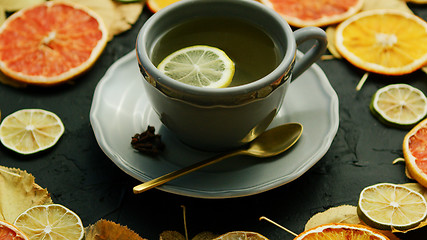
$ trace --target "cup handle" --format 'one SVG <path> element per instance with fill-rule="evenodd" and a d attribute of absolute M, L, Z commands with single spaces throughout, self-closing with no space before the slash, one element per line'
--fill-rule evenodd
<path fill-rule="evenodd" d="M 320 28 L 316 27 L 305 27 L 294 31 L 294 35 L 296 42 L 297 46 L 306 41 L 314 39 L 316 41 L 310 50 L 304 54 L 304 56 L 296 61 L 292 74 L 294 80 L 299 76 L 307 69 L 316 61 L 321 57 L 326 50 L 327 44 L 327 39 L 325 31 Z"/>

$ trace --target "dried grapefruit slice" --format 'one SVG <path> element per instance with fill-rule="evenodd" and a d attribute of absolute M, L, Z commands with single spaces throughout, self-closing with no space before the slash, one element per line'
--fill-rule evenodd
<path fill-rule="evenodd" d="M 335 41 L 336 47 L 340 54 L 352 64 L 366 71 L 371 72 L 388 75 L 401 75 L 413 72 L 427 64 L 427 23 L 422 19 L 413 14 L 398 10 L 384 9 L 378 9 L 361 12 L 351 17 L 337 26 L 336 33 L 336 37 Z"/>
<path fill-rule="evenodd" d="M 264 4 L 272 8 L 286 19 L 289 24 L 296 27 L 317 26 L 324 26 L 338 23 L 348 18 L 358 12 L 362 8 L 363 0 L 259 0 Z"/>
<path fill-rule="evenodd" d="M 326 240 L 337 239 L 360 240 L 390 240 L 386 236 L 372 229 L 362 225 L 352 224 L 335 223 L 331 223 L 318 226 L 307 230 L 297 236 L 294 240 Z"/>
<path fill-rule="evenodd" d="M 427 119 L 424 119 L 409 131 L 405 136 L 403 142 L 403 150 L 406 166 L 407 169 L 411 177 L 415 179 L 419 183 L 425 187 L 427 187 Z"/>
<path fill-rule="evenodd" d="M 9 17 L 0 28 L 0 71 L 12 78 L 25 83 L 40 85 L 49 85 L 61 83 L 78 75 L 90 68 L 102 52 L 107 42 L 107 30 L 101 18 L 90 9 L 75 4 L 51 1 L 38 5 L 20 10 Z"/>
<path fill-rule="evenodd" d="M 4 221 L 1 221 L 0 219 L 0 239 L 5 240 L 29 240 L 29 239 L 26 235 L 13 225 Z"/>

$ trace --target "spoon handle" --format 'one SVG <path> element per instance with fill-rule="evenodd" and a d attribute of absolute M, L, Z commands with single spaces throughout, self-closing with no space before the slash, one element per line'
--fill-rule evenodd
<path fill-rule="evenodd" d="M 174 171 L 162 176 L 138 185 L 133 188 L 134 194 L 138 194 L 158 186 L 184 175 L 207 166 L 221 161 L 232 156 L 241 154 L 245 151 L 240 149 L 236 150 L 225 152 L 215 156 L 178 170 Z"/>

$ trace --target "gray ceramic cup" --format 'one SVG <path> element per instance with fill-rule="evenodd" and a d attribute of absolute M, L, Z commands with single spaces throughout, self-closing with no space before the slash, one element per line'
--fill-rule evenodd
<path fill-rule="evenodd" d="M 294 32 L 283 18 L 273 10 L 254 0 L 182 0 L 159 11 L 151 16 L 142 27 L 137 38 L 136 49 L 139 66 L 143 77 L 145 91 L 153 108 L 164 125 L 186 144 L 199 149 L 217 151 L 238 147 L 247 143 L 255 138 L 268 127 L 282 104 L 291 79 L 295 79 L 314 63 L 325 52 L 327 43 L 326 34 L 322 29 L 314 27 L 301 28 Z M 207 16 L 214 17 L 228 17 L 237 18 L 248 22 L 264 30 L 275 42 L 281 57 L 280 63 L 271 73 L 260 79 L 244 85 L 226 88 L 214 89 L 191 86 L 172 79 L 160 72 L 152 62 L 151 58 L 156 41 L 169 30 L 182 22 Z M 308 40 L 313 40 L 313 46 L 303 57 L 296 60 L 297 45 Z"/>

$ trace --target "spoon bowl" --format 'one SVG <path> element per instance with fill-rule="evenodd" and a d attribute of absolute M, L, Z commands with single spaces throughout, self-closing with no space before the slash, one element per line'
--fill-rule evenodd
<path fill-rule="evenodd" d="M 256 138 L 256 139 L 249 143 L 249 146 L 246 150 L 247 154 L 256 157 L 271 157 L 279 154 L 287 150 L 297 142 L 301 135 L 303 130 L 303 126 L 299 123 L 290 123 L 281 125 L 266 131 Z"/>
<path fill-rule="evenodd" d="M 241 155 L 248 155 L 261 158 L 270 157 L 283 153 L 297 142 L 301 135 L 304 127 L 299 123 L 287 123 L 268 130 L 264 132 L 248 144 L 243 147 L 226 152 L 224 152 L 211 158 L 201 161 L 189 166 L 154 179 L 138 185 L 133 188 L 133 192 L 137 194 L 158 186 L 184 175 L 204 167 L 223 160 L 232 156 Z"/>

